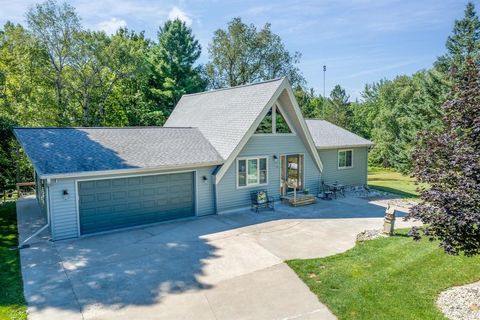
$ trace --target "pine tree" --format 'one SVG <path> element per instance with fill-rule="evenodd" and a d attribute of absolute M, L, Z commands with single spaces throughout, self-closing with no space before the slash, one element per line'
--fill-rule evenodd
<path fill-rule="evenodd" d="M 475 7 L 473 3 L 469 2 L 466 7 L 463 19 L 455 21 L 453 33 L 447 40 L 446 45 L 448 53 L 437 60 L 435 66 L 446 73 L 450 72 L 454 76 L 466 69 L 468 60 L 480 62 L 480 21 L 475 11 Z"/>
<path fill-rule="evenodd" d="M 340 85 L 336 85 L 330 94 L 329 106 L 328 111 L 325 116 L 327 120 L 343 128 L 350 129 L 350 121 L 352 117 L 352 112 L 349 101 L 350 97 L 346 92 Z"/>
<path fill-rule="evenodd" d="M 183 94 L 203 91 L 205 88 L 205 84 L 200 75 L 200 68 L 194 66 L 201 53 L 201 47 L 198 41 L 194 37 L 191 29 L 181 20 L 175 19 L 166 22 L 162 28 L 160 28 L 158 35 L 158 44 L 152 49 L 151 62 L 153 66 L 152 79 L 152 84 L 154 87 L 154 92 L 161 101 L 167 115 L 171 112 L 176 104 Z"/>

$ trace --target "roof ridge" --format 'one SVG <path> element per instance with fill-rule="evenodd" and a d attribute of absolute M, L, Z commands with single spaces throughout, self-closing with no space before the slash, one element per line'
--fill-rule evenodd
<path fill-rule="evenodd" d="M 15 127 L 12 129 L 199 129 L 196 127 L 175 127 L 153 126 L 136 126 L 114 127 L 109 127 L 105 126 L 107 127 Z"/>
<path fill-rule="evenodd" d="M 212 90 L 195 93 L 185 94 L 182 96 L 191 96 L 205 94 L 212 93 L 234 89 L 245 87 L 258 85 L 281 80 L 285 79 L 287 77 L 283 76 L 285 77 L 276 78 L 263 81 L 255 82 L 236 86 L 230 87 L 220 88 Z"/>

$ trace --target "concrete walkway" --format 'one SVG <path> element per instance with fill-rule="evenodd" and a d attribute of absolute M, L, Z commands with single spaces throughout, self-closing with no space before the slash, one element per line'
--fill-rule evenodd
<path fill-rule="evenodd" d="M 321 201 L 311 206 L 295 208 L 280 205 L 275 212 L 267 211 L 256 214 L 246 210 L 228 214 L 167 223 L 125 231 L 54 243 L 37 238 L 30 248 L 20 250 L 25 294 L 28 304 L 29 319 L 143 319 L 336 319 L 330 312 L 283 261 L 289 259 L 327 256 L 345 251 L 353 246 L 356 234 L 366 229 L 381 228 L 384 209 L 359 198 L 345 198 L 331 201 Z M 24 199 L 17 202 L 20 237 L 27 238 L 33 222 L 38 224 L 39 211 L 33 199 Z M 400 227 L 410 225 L 398 219 L 396 224 Z"/>

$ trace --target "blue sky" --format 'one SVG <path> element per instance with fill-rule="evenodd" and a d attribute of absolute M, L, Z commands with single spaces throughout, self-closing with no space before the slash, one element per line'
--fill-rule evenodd
<path fill-rule="evenodd" d="M 281 36 L 289 50 L 302 52 L 300 67 L 309 85 L 319 93 L 323 91 L 322 65 L 327 64 L 326 85 L 327 94 L 337 83 L 346 89 L 353 99 L 359 97 L 364 85 L 385 78 L 390 79 L 400 74 L 411 74 L 420 69 L 429 68 L 434 60 L 445 51 L 444 44 L 453 27 L 454 20 L 462 17 L 466 1 L 457 0 L 363 0 L 337 1 L 333 0 L 303 1 L 254 1 L 250 0 L 230 1 L 204 0 L 186 1 L 106 0 L 68 0 L 77 10 L 87 28 L 104 30 L 110 33 L 120 26 L 126 26 L 137 31 L 145 30 L 148 37 L 155 38 L 158 27 L 168 19 L 179 17 L 190 25 L 203 47 L 201 62 L 209 60 L 207 48 L 214 31 L 225 26 L 233 17 L 240 16 L 246 22 L 260 26 L 270 21 L 272 30 Z M 22 1 L 0 0 L 0 25 L 8 20 L 24 23 L 25 13 L 36 1 Z M 480 6 L 477 0 L 476 7 Z"/>

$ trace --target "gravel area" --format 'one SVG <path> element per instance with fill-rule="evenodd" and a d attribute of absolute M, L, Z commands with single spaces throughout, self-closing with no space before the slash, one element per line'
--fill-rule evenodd
<path fill-rule="evenodd" d="M 373 230 L 366 230 L 358 234 L 356 238 L 357 241 L 361 241 L 372 240 L 382 237 L 386 237 L 388 236 L 382 233 L 383 230 L 381 229 L 375 229 Z"/>
<path fill-rule="evenodd" d="M 441 293 L 437 301 L 437 305 L 447 318 L 453 320 L 476 320 L 480 319 L 480 281 L 478 282 L 449 289 Z"/>

